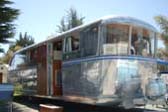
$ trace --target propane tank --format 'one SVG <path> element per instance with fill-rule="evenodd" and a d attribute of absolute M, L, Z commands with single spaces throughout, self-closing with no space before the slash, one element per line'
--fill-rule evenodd
<path fill-rule="evenodd" d="M 166 93 L 166 86 L 164 82 L 162 82 L 164 81 L 159 78 L 155 79 L 153 79 L 149 80 L 149 82 L 146 87 L 146 94 L 147 98 L 149 98 L 151 100 L 155 100 L 159 98 L 160 97 L 164 96 Z"/>

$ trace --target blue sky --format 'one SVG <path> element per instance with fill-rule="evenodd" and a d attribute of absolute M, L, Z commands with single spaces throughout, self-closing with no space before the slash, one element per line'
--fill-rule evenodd
<path fill-rule="evenodd" d="M 153 19 L 154 16 L 162 14 L 168 16 L 168 0 L 12 0 L 16 3 L 12 6 L 19 9 L 20 9 L 21 13 L 18 19 L 18 20 L 14 22 L 17 24 L 16 29 L 16 34 L 15 39 L 19 37 L 18 36 L 19 32 L 27 32 L 35 38 L 35 42 L 39 42 L 45 40 L 47 37 L 56 32 L 57 28 L 62 17 L 63 16 L 65 15 L 67 10 L 71 7 L 75 7 L 79 14 L 85 17 L 85 23 L 89 22 L 101 17 L 109 15 L 123 15 L 135 17 L 139 19 L 143 20 L 157 27 L 154 20 Z"/>

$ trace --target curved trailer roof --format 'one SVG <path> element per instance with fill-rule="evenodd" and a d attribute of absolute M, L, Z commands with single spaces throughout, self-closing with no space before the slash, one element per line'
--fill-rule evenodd
<path fill-rule="evenodd" d="M 103 17 L 87 24 L 84 24 L 74 28 L 62 33 L 55 35 L 48 36 L 52 38 L 50 38 L 38 43 L 34 44 L 31 45 L 19 50 L 16 52 L 14 53 L 18 53 L 23 51 L 26 50 L 39 46 L 46 43 L 46 42 L 50 42 L 50 41 L 62 38 L 61 36 L 66 35 L 64 34 L 68 34 L 70 33 L 84 28 L 90 25 L 95 24 L 101 22 L 101 24 L 117 23 L 126 24 L 130 24 L 130 25 L 143 27 L 147 29 L 149 29 L 155 32 L 157 32 L 156 28 L 149 24 L 143 21 L 132 17 L 124 16 L 106 16 L 104 17 Z"/>

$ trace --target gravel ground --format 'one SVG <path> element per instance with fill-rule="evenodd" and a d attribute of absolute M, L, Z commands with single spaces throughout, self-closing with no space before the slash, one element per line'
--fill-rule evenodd
<path fill-rule="evenodd" d="M 39 104 L 35 104 L 32 102 L 12 102 L 12 111 L 10 111 L 10 110 L 9 106 L 11 105 L 7 104 L 2 106 L 1 104 L 0 106 L 0 112 L 34 112 L 39 112 Z M 123 111 L 116 110 L 118 111 L 109 109 L 101 110 L 102 109 L 98 110 L 100 109 L 96 110 L 92 110 L 92 109 L 89 111 L 86 108 L 86 110 L 84 109 L 80 110 L 82 109 L 77 109 L 77 110 L 73 108 L 71 106 L 67 108 L 64 108 L 64 112 L 126 112 L 122 110 Z M 150 105 L 147 106 L 142 108 L 141 107 L 141 111 L 139 110 L 128 111 L 127 112 L 164 112 L 168 112 L 168 111 L 166 111 L 166 109 L 162 107 L 162 106 L 158 108 L 154 106 Z M 148 110 L 149 109 L 151 110 Z"/>
<path fill-rule="evenodd" d="M 11 112 L 39 112 L 39 105 L 33 105 L 29 103 L 20 104 L 20 103 L 13 102 L 13 111 Z M 161 107 L 157 107 L 150 105 L 148 105 L 144 108 L 142 108 L 146 110 L 141 111 L 143 110 L 139 111 L 140 110 L 136 111 L 138 110 L 132 111 L 126 111 L 129 112 L 168 112 L 168 110 L 164 109 L 166 108 Z M 70 108 L 65 109 L 64 107 L 64 112 L 86 112 L 86 111 L 85 110 L 78 109 L 78 110 Z M 96 110 L 93 111 L 89 110 L 91 111 L 87 111 L 88 112 L 108 112 L 110 111 L 105 110 L 101 111 L 103 110 L 98 110 L 94 111 Z M 110 112 L 115 112 L 117 111 L 115 110 L 111 110 Z M 125 111 L 118 111 L 121 112 L 127 112 Z"/>
<path fill-rule="evenodd" d="M 11 103 L 0 105 L 0 112 L 39 112 L 38 109 L 39 111 L 38 106 L 33 106 L 31 105 L 30 107 L 30 104 L 22 104 L 14 102 L 12 102 L 12 106 L 11 107 Z"/>
<path fill-rule="evenodd" d="M 34 107 L 29 107 L 29 105 L 22 104 L 14 102 L 13 103 L 13 112 L 38 112 L 38 111 L 37 107 L 33 108 Z"/>

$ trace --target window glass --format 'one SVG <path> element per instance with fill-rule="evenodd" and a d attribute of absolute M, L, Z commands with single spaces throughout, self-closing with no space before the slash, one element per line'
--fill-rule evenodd
<path fill-rule="evenodd" d="M 26 63 L 26 56 L 23 54 L 16 54 L 12 60 L 11 65 L 12 70 L 13 69 L 17 69 L 24 66 Z"/>
<path fill-rule="evenodd" d="M 81 53 L 82 57 L 91 56 L 96 55 L 98 46 L 98 26 L 96 25 L 92 25 L 94 26 L 91 26 L 85 29 L 81 32 Z"/>
<path fill-rule="evenodd" d="M 53 49 L 58 51 L 62 51 L 62 41 L 57 41 L 59 42 L 55 42 L 53 46 Z"/>
<path fill-rule="evenodd" d="M 79 50 L 79 38 L 71 37 L 71 38 L 72 51 L 75 51 Z"/>
<path fill-rule="evenodd" d="M 67 59 L 65 60 L 79 58 L 80 56 L 80 51 L 79 46 L 80 42 L 79 41 L 79 37 L 80 37 L 78 32 L 72 32 L 71 36 L 69 36 L 65 38 L 64 39 L 64 43 L 63 52 L 64 50 L 63 55 L 63 59 Z"/>
<path fill-rule="evenodd" d="M 64 52 L 66 52 L 66 53 L 75 51 L 79 50 L 79 37 L 70 36 L 69 38 L 68 36 L 65 40 L 65 48 Z"/>
<path fill-rule="evenodd" d="M 107 29 L 105 43 L 103 46 L 103 50 L 104 54 L 120 55 L 124 55 L 128 54 L 128 50 L 129 36 L 129 26 L 127 25 L 111 24 L 109 25 L 107 25 Z"/>
<path fill-rule="evenodd" d="M 71 41 L 71 37 L 67 37 L 65 40 L 65 50 L 66 54 L 67 52 L 71 52 L 72 50 Z"/>
<path fill-rule="evenodd" d="M 134 55 L 141 55 L 146 57 L 154 55 L 154 45 L 155 43 L 154 32 L 141 28 L 135 27 L 133 27 L 132 31 L 131 46 L 131 54 Z"/>
<path fill-rule="evenodd" d="M 157 50 L 156 54 L 158 58 L 166 60 L 168 60 L 168 58 L 167 51 L 168 47 L 165 47 L 167 46 L 165 41 L 164 43 L 164 40 L 162 38 L 163 35 L 157 34 L 157 49 L 155 50 Z"/>
<path fill-rule="evenodd" d="M 158 64 L 158 72 L 168 72 L 168 65 L 160 64 Z"/>
<path fill-rule="evenodd" d="M 150 47 L 151 55 L 154 56 L 155 54 L 155 50 L 156 44 L 155 46 L 156 42 L 156 36 L 155 35 L 156 33 L 152 31 L 149 31 L 150 45 L 151 43 Z"/>

